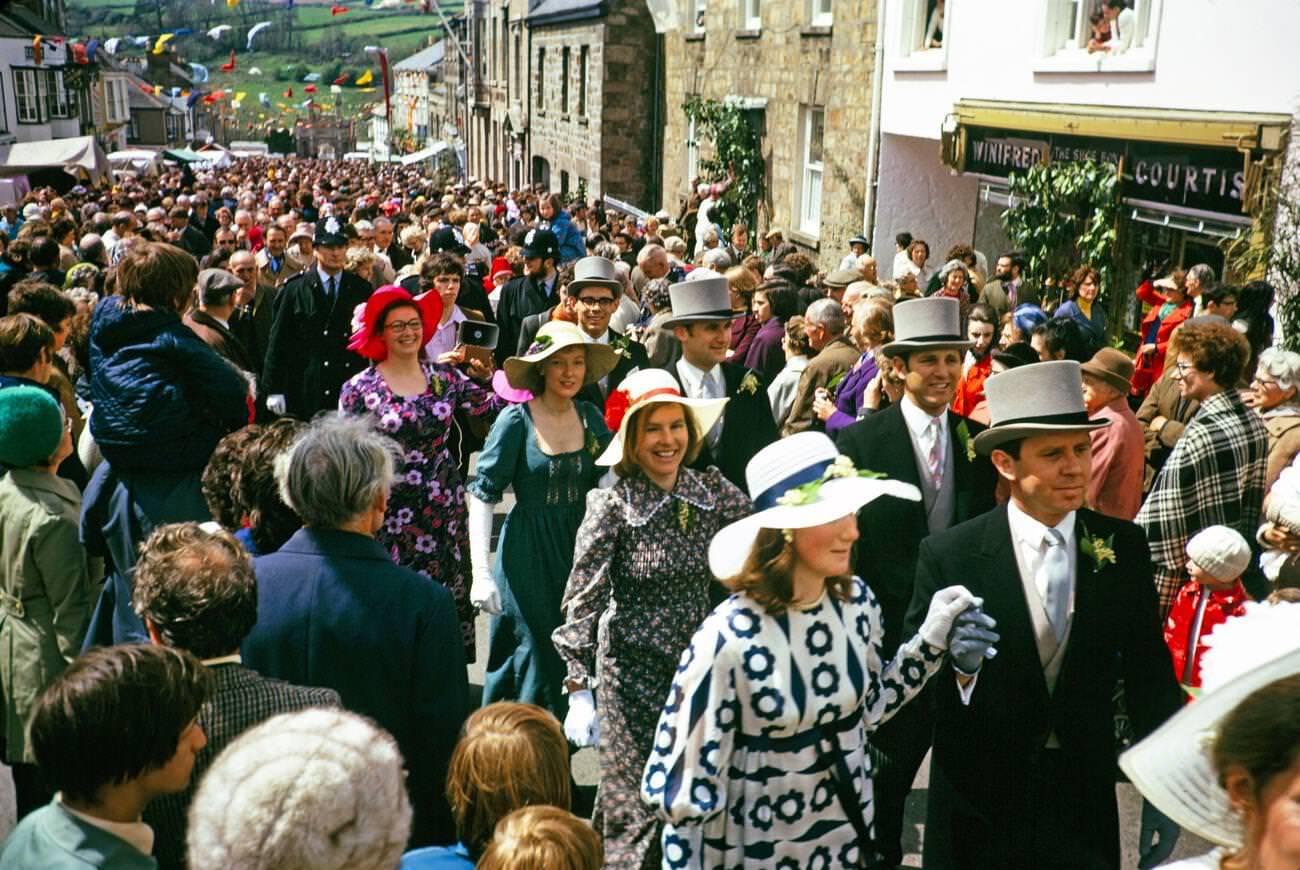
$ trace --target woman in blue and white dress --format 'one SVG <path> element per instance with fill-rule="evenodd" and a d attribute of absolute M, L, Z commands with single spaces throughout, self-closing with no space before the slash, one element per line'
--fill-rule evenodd
<path fill-rule="evenodd" d="M 807 432 L 783 439 L 759 452 L 747 467 L 747 482 L 758 513 L 725 527 L 711 540 L 710 570 L 735 592 L 704 621 L 684 653 L 659 725 L 643 781 L 643 796 L 667 822 L 663 839 L 664 867 L 821 868 L 871 866 L 872 785 L 866 734 L 918 693 L 940 666 L 949 648 L 960 670 L 971 674 L 997 639 L 991 620 L 963 586 L 938 591 L 918 635 L 900 646 L 892 661 L 881 661 L 882 622 L 876 597 L 862 580 L 850 574 L 858 508 L 881 494 L 919 500 L 915 486 L 858 472 L 823 433 Z"/>

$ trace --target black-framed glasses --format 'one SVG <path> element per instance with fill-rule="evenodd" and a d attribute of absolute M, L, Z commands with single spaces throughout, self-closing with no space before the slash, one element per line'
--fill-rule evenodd
<path fill-rule="evenodd" d="M 395 333 L 400 333 L 406 331 L 422 331 L 422 321 L 418 318 L 405 321 L 393 321 L 386 323 L 384 328 L 388 331 Z"/>
<path fill-rule="evenodd" d="M 610 297 L 578 297 L 576 302 L 581 305 L 588 308 L 594 308 L 609 307 L 617 303 L 617 299 Z"/>

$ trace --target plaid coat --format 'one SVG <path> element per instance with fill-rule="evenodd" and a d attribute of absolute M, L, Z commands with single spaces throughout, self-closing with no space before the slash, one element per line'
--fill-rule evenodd
<path fill-rule="evenodd" d="M 1146 532 L 1151 550 L 1162 615 L 1167 614 L 1182 579 L 1186 561 L 1185 547 L 1190 536 L 1211 525 L 1220 524 L 1234 528 L 1248 540 L 1253 540 L 1261 515 L 1265 489 L 1269 435 L 1261 417 L 1243 404 L 1236 390 L 1226 390 L 1203 401 L 1156 478 L 1149 495 L 1134 520 Z"/>
<path fill-rule="evenodd" d="M 188 809 L 202 775 L 224 748 L 246 730 L 274 716 L 316 706 L 341 707 L 340 697 L 334 689 L 304 687 L 265 677 L 239 664 L 231 662 L 209 666 L 215 681 L 213 694 L 199 713 L 198 721 L 207 738 L 207 745 L 197 755 L 189 787 L 183 792 L 163 797 L 149 803 L 143 818 L 155 831 L 154 855 L 161 870 L 179 870 L 185 866 L 185 847 Z"/>

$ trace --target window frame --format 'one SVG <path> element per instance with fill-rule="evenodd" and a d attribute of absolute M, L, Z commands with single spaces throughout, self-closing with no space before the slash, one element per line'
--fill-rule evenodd
<path fill-rule="evenodd" d="M 834 10 L 833 0 L 808 0 L 807 11 L 809 27 L 833 27 Z"/>
<path fill-rule="evenodd" d="M 46 87 L 47 115 L 50 120 L 66 120 L 73 117 L 73 95 L 67 87 L 63 68 L 51 68 L 46 70 Z"/>
<path fill-rule="evenodd" d="M 567 45 L 562 47 L 561 54 L 561 76 L 560 111 L 562 116 L 568 116 L 569 110 L 571 59 L 571 49 Z"/>
<path fill-rule="evenodd" d="M 824 106 L 804 104 L 799 106 L 800 118 L 800 171 L 798 177 L 798 213 L 797 228 L 800 233 L 816 239 L 820 239 L 822 193 L 825 170 L 824 156 L 825 146 L 825 126 L 826 112 Z M 813 161 L 814 117 L 821 115 L 819 153 L 820 159 Z M 812 200 L 815 195 L 815 209 Z M 816 183 L 812 184 L 814 174 Z"/>
<path fill-rule="evenodd" d="M 538 47 L 537 60 L 537 86 L 535 106 L 536 110 L 544 113 L 545 109 L 545 71 L 546 47 L 543 45 Z"/>
<path fill-rule="evenodd" d="M 694 36 L 702 36 L 706 34 L 707 30 L 706 26 L 707 20 L 707 0 L 688 0 L 691 15 L 689 35 Z"/>
<path fill-rule="evenodd" d="M 10 131 L 7 116 L 7 110 L 4 89 L 4 81 L 2 76 L 0 76 L 0 133 L 9 133 Z"/>
<path fill-rule="evenodd" d="M 45 105 L 41 87 L 44 77 L 40 68 L 30 67 L 11 67 L 15 86 L 16 121 L 20 125 L 37 125 L 47 122 L 44 115 Z M 31 119 L 25 119 L 24 101 L 30 101 L 33 111 Z M 26 94 L 27 87 L 20 87 L 20 82 L 30 82 L 31 92 Z"/>
<path fill-rule="evenodd" d="M 739 0 L 739 29 L 744 32 L 757 32 L 762 30 L 762 0 Z"/>
<path fill-rule="evenodd" d="M 696 121 L 692 118 L 688 120 L 686 147 L 686 177 L 688 185 L 698 176 L 699 158 L 699 152 Z"/>
<path fill-rule="evenodd" d="M 946 1 L 943 31 L 944 37 L 940 48 L 930 48 L 923 44 L 929 27 L 929 20 L 932 13 L 929 0 L 902 0 L 901 14 L 898 18 L 898 29 L 895 35 L 897 50 L 893 64 L 893 70 L 905 72 L 912 71 L 923 72 L 946 71 L 948 64 L 948 47 L 951 41 L 952 9 L 953 0 Z"/>
<path fill-rule="evenodd" d="M 1065 72 L 1147 72 L 1155 70 L 1164 4 L 1164 0 L 1135 0 L 1131 8 L 1138 26 L 1134 41 L 1124 53 L 1116 55 L 1108 52 L 1088 53 L 1086 49 L 1090 14 L 1095 9 L 1100 9 L 1100 0 L 1047 0 L 1040 9 L 1039 45 L 1033 71 L 1042 73 Z"/>
<path fill-rule="evenodd" d="M 588 114 L 588 98 L 590 55 L 590 46 L 585 44 L 579 47 L 577 108 L 576 112 L 579 117 L 586 118 Z"/>

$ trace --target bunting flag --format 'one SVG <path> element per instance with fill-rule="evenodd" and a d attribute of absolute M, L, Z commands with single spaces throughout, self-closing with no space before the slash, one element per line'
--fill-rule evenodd
<path fill-rule="evenodd" d="M 311 94 L 315 94 L 317 90 L 315 84 L 308 84 L 303 89 L 305 93 Z"/>
<path fill-rule="evenodd" d="M 42 35 L 38 34 L 33 37 L 32 46 L 33 60 L 36 65 L 41 65 L 43 57 L 43 39 Z"/>
<path fill-rule="evenodd" d="M 333 82 L 333 86 L 339 86 L 347 84 L 350 74 L 345 73 L 337 77 Z"/>
<path fill-rule="evenodd" d="M 321 77 L 320 73 L 316 72 L 312 72 L 304 76 L 302 80 L 304 82 L 310 83 L 314 83 L 319 81 Z"/>
<path fill-rule="evenodd" d="M 246 43 L 246 51 L 253 51 L 253 41 L 256 35 L 271 26 L 271 21 L 265 21 L 257 23 L 248 31 Z"/>
<path fill-rule="evenodd" d="M 104 41 L 104 50 L 111 55 L 115 55 L 118 47 L 122 40 L 120 37 L 114 37 Z"/>
<path fill-rule="evenodd" d="M 338 5 L 331 6 L 331 15 L 336 16 L 347 13 L 350 11 L 349 7 Z"/>
<path fill-rule="evenodd" d="M 221 24 L 206 31 L 207 36 L 215 40 L 219 40 L 221 36 L 232 29 L 232 25 L 226 24 Z"/>
<path fill-rule="evenodd" d="M 167 43 L 175 37 L 175 33 L 164 33 L 158 37 L 152 52 L 155 55 L 161 55 Z"/>
<path fill-rule="evenodd" d="M 336 95 L 342 94 L 342 87 L 337 84 L 331 85 L 330 93 Z"/>
<path fill-rule="evenodd" d="M 79 43 L 73 44 L 73 62 L 79 65 L 84 65 L 89 63 L 88 52 L 87 47 Z"/>
<path fill-rule="evenodd" d="M 253 67 L 249 69 L 248 74 L 251 76 L 260 76 L 263 74 L 259 67 Z"/>
<path fill-rule="evenodd" d="M 368 68 L 362 75 L 357 78 L 355 84 L 359 86 L 369 85 L 373 80 L 373 71 Z"/>
<path fill-rule="evenodd" d="M 283 97 L 290 100 L 293 96 L 293 89 L 288 87 L 283 93 Z"/>
<path fill-rule="evenodd" d="M 313 102 L 312 98 L 309 98 L 299 105 L 298 108 L 310 108 Z"/>
<path fill-rule="evenodd" d="M 228 8 L 236 8 L 239 4 L 240 0 L 226 0 Z"/>
<path fill-rule="evenodd" d="M 364 50 L 366 54 L 376 60 L 379 65 L 384 96 L 385 116 L 390 128 L 392 123 L 391 110 L 391 102 L 392 82 L 387 49 L 377 46 L 366 46 Z"/>
<path fill-rule="evenodd" d="M 186 104 L 188 108 L 192 108 L 204 95 L 200 90 L 196 89 L 188 96 Z"/>
<path fill-rule="evenodd" d="M 235 93 L 233 100 L 236 103 L 242 103 L 248 93 L 240 91 Z"/>
<path fill-rule="evenodd" d="M 203 64 L 189 63 L 192 81 L 197 84 L 206 83 L 209 79 L 209 70 Z"/>
<path fill-rule="evenodd" d="M 222 72 L 229 73 L 234 71 L 236 67 L 236 54 L 234 49 L 231 49 L 229 61 L 221 66 L 220 68 Z"/>
<path fill-rule="evenodd" d="M 268 94 L 265 92 L 259 92 L 259 102 L 263 107 L 270 108 L 272 104 Z"/>

